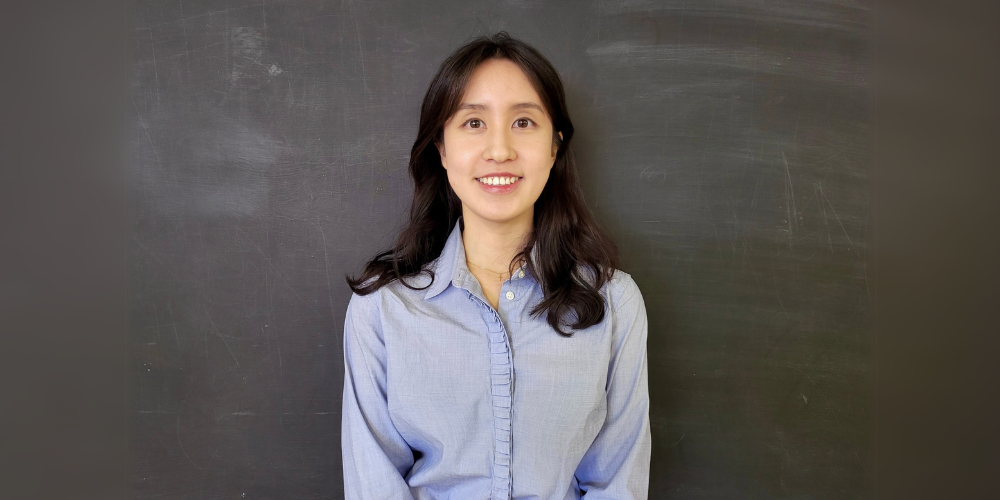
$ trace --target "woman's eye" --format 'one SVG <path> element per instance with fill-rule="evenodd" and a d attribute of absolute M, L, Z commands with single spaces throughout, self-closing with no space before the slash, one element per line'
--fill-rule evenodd
<path fill-rule="evenodd" d="M 515 125 L 517 125 L 521 128 L 525 128 L 529 127 L 531 123 L 532 123 L 530 119 L 524 118 L 522 118 L 515 121 Z"/>
<path fill-rule="evenodd" d="M 481 120 L 477 119 L 472 119 L 467 122 L 467 123 L 470 127 L 471 128 L 481 128 L 482 123 Z"/>

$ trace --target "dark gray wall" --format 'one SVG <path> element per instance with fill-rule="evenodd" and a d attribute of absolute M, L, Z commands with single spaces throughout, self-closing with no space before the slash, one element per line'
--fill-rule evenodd
<path fill-rule="evenodd" d="M 870 256 L 872 200 L 871 4 L 842 1 L 558 2 L 192 2 L 134 2 L 132 8 L 130 235 L 130 487 L 135 498 L 342 498 L 339 424 L 343 375 L 342 327 L 350 291 L 343 278 L 393 239 L 406 214 L 412 189 L 405 169 L 423 94 L 441 59 L 470 37 L 504 29 L 538 47 L 561 72 L 578 134 L 575 145 L 589 204 L 622 248 L 624 266 L 643 290 L 649 316 L 649 364 L 653 445 L 650 498 L 860 498 L 872 496 L 872 337 L 875 270 Z"/>

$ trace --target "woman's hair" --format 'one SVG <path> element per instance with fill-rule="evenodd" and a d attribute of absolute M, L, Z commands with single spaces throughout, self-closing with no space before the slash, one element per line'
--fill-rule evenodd
<path fill-rule="evenodd" d="M 575 323 L 563 322 L 578 330 L 602 322 L 605 314 L 604 302 L 598 291 L 610 279 L 618 265 L 618 248 L 601 230 L 585 203 L 571 146 L 574 129 L 568 114 L 561 80 L 551 63 L 533 47 L 501 31 L 490 37 L 480 37 L 459 48 L 444 61 L 430 84 L 422 104 L 417 136 L 411 151 L 409 172 L 415 184 L 408 224 L 397 237 L 394 247 L 377 254 L 367 265 L 359 278 L 346 277 L 350 288 L 359 295 L 366 295 L 397 279 L 407 288 L 423 290 L 409 285 L 402 278 L 421 274 L 427 264 L 439 257 L 454 225 L 462 214 L 462 204 L 450 185 L 435 142 L 443 142 L 443 126 L 457 110 L 471 74 L 482 63 L 490 59 L 508 59 L 522 69 L 540 97 L 553 123 L 553 144 L 558 147 L 556 159 L 546 184 L 534 205 L 533 229 L 522 248 L 511 262 L 509 272 L 513 272 L 515 262 L 523 261 L 541 285 L 544 299 L 529 312 L 534 317 L 547 310 L 547 322 L 562 336 L 572 336 L 559 328 L 560 321 L 572 311 L 577 315 Z M 533 246 L 537 246 L 537 262 L 530 259 Z M 590 276 L 582 275 L 585 268 Z"/>

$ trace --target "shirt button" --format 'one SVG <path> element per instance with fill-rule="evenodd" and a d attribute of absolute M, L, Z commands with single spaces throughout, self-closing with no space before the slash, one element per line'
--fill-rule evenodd
<path fill-rule="evenodd" d="M 518 272 L 518 276 L 519 278 L 523 278 L 524 276 L 524 272 L 523 270 Z"/>
<path fill-rule="evenodd" d="M 506 294 L 506 298 L 509 300 L 513 300 L 514 298 L 514 294 L 512 291 L 508 291 Z"/>

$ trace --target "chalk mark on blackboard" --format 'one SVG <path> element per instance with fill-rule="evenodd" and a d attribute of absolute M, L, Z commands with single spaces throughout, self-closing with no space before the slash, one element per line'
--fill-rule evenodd
<path fill-rule="evenodd" d="M 283 380 L 283 370 L 282 357 L 280 349 L 280 343 L 276 337 L 275 340 L 275 345 L 278 352 L 279 364 L 279 380 Z M 262 325 L 261 330 L 262 332 L 268 340 L 268 344 L 270 348 L 270 337 L 264 329 Z"/>
<path fill-rule="evenodd" d="M 833 251 L 832 238 L 829 228 L 828 221 L 828 217 L 825 209 L 826 205 L 824 199 L 821 194 L 818 199 L 823 216 L 824 225 L 828 236 L 828 246 L 832 254 Z M 818 184 L 814 184 L 814 198 L 820 192 Z"/>
<path fill-rule="evenodd" d="M 838 156 L 843 153 L 843 149 L 838 149 L 836 152 L 826 158 L 815 162 L 807 163 L 800 163 L 799 166 L 808 166 L 817 165 L 828 161 Z"/>
<path fill-rule="evenodd" d="M 772 276 L 775 286 L 775 292 L 780 306 L 787 319 L 789 315 L 783 304 L 778 287 L 778 283 L 776 278 L 776 274 L 775 261 L 772 255 Z"/>
<path fill-rule="evenodd" d="M 674 443 L 670 446 L 672 447 L 676 446 L 681 443 L 681 442 L 684 438 L 686 436 L 686 432 L 684 433 L 683 433 L 681 437 Z"/>
<path fill-rule="evenodd" d="M 322 238 L 324 254 L 325 266 L 328 289 L 328 299 L 330 307 L 331 317 L 332 319 L 335 315 L 335 310 L 332 295 L 332 283 L 329 264 L 327 245 L 325 236 L 325 232 L 322 227 L 317 218 L 313 220 L 313 221 L 319 230 Z M 335 328 L 333 331 L 337 331 Z"/>
<path fill-rule="evenodd" d="M 747 259 L 748 253 L 747 246 L 749 242 L 750 223 L 749 219 L 744 225 L 744 233 L 743 237 L 744 241 L 743 250 L 743 268 L 745 269 L 747 265 Z M 758 176 L 755 187 L 754 193 L 751 200 L 751 204 L 748 211 L 748 215 L 753 215 L 760 186 L 761 176 Z M 759 288 L 759 281 L 755 272 L 752 262 L 748 264 L 752 273 Z"/>
<path fill-rule="evenodd" d="M 237 365 L 237 367 L 241 369 L 241 366 L 235 354 L 230 347 L 224 337 L 218 330 L 216 326 L 206 305 L 202 304 L 205 311 L 212 326 L 213 331 L 223 342 L 227 349 L 230 353 Z"/>
<path fill-rule="evenodd" d="M 162 165 L 159 157 L 154 143 L 149 133 L 148 127 L 143 119 L 141 114 L 135 102 L 134 97 L 130 91 L 130 100 L 132 103 L 136 113 L 136 115 L 143 129 L 148 141 L 150 145 L 151 150 L 156 161 L 158 165 Z"/>
<path fill-rule="evenodd" d="M 255 248 L 260 254 L 273 272 L 297 298 L 318 316 L 322 318 L 324 317 L 290 285 L 283 275 L 279 273 L 268 256 L 261 249 L 238 225 L 234 225 L 234 226 Z"/>
<path fill-rule="evenodd" d="M 177 417 L 175 421 L 175 431 L 179 446 L 183 454 L 189 462 L 193 465 L 198 469 L 204 471 L 206 469 L 198 465 L 188 454 L 181 440 L 180 425 L 181 414 L 183 410 L 185 403 L 186 402 L 182 401 L 180 410 L 178 412 Z"/>
<path fill-rule="evenodd" d="M 358 50 L 361 69 L 363 88 L 365 95 L 365 105 L 367 108 L 368 101 L 370 100 L 366 72 L 364 64 L 364 58 L 362 42 L 356 14 L 354 8 L 354 3 L 352 0 L 350 3 L 351 14 L 352 20 L 354 25 L 358 43 Z"/>
<path fill-rule="evenodd" d="M 153 303 L 153 308 L 155 324 L 155 330 L 157 338 L 158 343 L 147 343 L 147 345 L 155 345 L 160 342 L 162 342 L 162 338 L 160 332 L 161 327 L 166 325 L 161 325 L 161 323 L 158 314 L 158 309 L 155 303 Z"/>
<path fill-rule="evenodd" d="M 152 60 L 154 68 L 154 76 L 155 88 L 158 100 L 159 102 L 159 93 L 160 85 L 158 77 L 158 71 L 155 53 L 155 49 L 152 31 L 152 29 L 149 29 L 150 43 L 150 47 L 152 56 Z"/>
<path fill-rule="evenodd" d="M 168 299 L 168 311 L 170 315 L 171 320 L 171 324 L 175 338 L 176 345 L 180 349 L 179 338 L 176 327 L 176 321 L 174 318 L 172 311 L 171 303 Z"/>
<path fill-rule="evenodd" d="M 830 208 L 847 239 L 850 246 L 853 249 L 855 246 L 841 220 L 837 214 L 834 207 L 830 201 L 825 195 L 823 191 L 821 181 L 818 181 L 817 184 L 819 192 L 821 196 L 822 200 L 829 204 Z"/>
<path fill-rule="evenodd" d="M 867 273 L 867 248 L 864 248 L 864 255 L 862 259 L 863 269 L 863 276 L 866 288 L 866 292 L 868 296 L 870 301 L 872 300 Z"/>
<path fill-rule="evenodd" d="M 783 160 L 786 177 L 786 211 L 788 223 L 789 239 L 789 246 L 791 246 L 793 234 L 793 226 L 797 225 L 795 221 L 795 216 L 797 216 L 797 211 L 795 205 L 795 200 L 794 189 L 787 160 L 784 151 L 780 151 Z"/>

